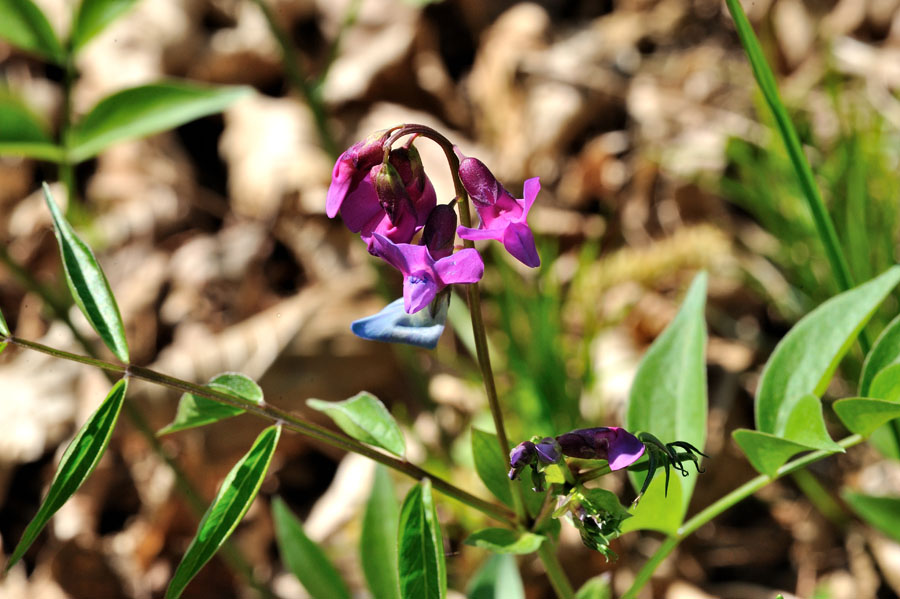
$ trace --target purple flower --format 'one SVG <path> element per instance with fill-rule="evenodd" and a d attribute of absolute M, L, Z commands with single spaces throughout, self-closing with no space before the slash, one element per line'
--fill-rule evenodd
<path fill-rule="evenodd" d="M 527 224 L 528 213 L 540 190 L 539 178 L 525 180 L 523 192 L 524 199 L 515 199 L 497 180 L 482 162 L 474 158 L 463 158 L 460 164 L 459 173 L 460 179 L 472 199 L 481 219 L 480 227 L 476 228 L 458 227 L 457 232 L 462 239 L 473 240 L 491 239 L 501 241 L 508 252 L 528 267 L 536 267 L 540 265 L 540 259 L 537 252 L 533 235 Z"/>
<path fill-rule="evenodd" d="M 329 218 L 334 218 L 338 213 L 348 194 L 354 190 L 367 175 L 372 167 L 380 163 L 383 159 L 384 145 L 389 132 L 385 130 L 377 132 L 358 142 L 341 154 L 333 167 L 332 180 L 327 193 L 326 206 L 326 213 Z"/>
<path fill-rule="evenodd" d="M 376 314 L 354 321 L 351 325 L 351 329 L 354 334 L 365 339 L 405 344 L 432 349 L 436 347 L 439 338 L 444 330 L 449 302 L 449 295 L 443 296 L 434 309 L 422 310 L 415 314 L 408 314 L 404 309 L 404 302 L 402 298 L 393 301 Z"/>
<path fill-rule="evenodd" d="M 510 453 L 510 465 L 509 478 L 514 481 L 524 469 L 529 466 L 535 467 L 537 473 L 539 466 L 545 466 L 558 462 L 561 456 L 559 444 L 552 437 L 545 437 L 540 442 L 525 441 L 513 448 Z"/>
<path fill-rule="evenodd" d="M 619 427 L 597 427 L 593 428 L 575 430 L 556 437 L 562 452 L 566 456 L 584 459 L 606 459 L 611 470 L 617 470 L 627 467 L 639 459 L 645 451 L 645 446 L 638 438 Z"/>
<path fill-rule="evenodd" d="M 403 243 L 396 243 L 377 232 L 373 232 L 373 245 L 374 253 L 399 270 L 404 276 L 403 291 L 405 311 L 410 314 L 417 312 L 428 305 L 444 287 L 454 283 L 474 283 L 481 279 L 484 267 L 481 257 L 475 249 L 465 249 L 435 261 L 426 246 Z"/>

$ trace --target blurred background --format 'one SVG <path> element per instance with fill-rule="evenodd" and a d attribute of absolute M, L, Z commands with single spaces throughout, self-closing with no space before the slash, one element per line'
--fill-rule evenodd
<path fill-rule="evenodd" d="M 756 475 L 729 436 L 733 428 L 752 425 L 755 382 L 773 346 L 798 318 L 838 291 L 786 155 L 758 92 L 727 12 L 718 0 L 549 0 L 533 3 L 492 0 L 270 0 L 263 4 L 297 53 L 289 69 L 259 3 L 249 0 L 143 0 L 84 48 L 72 108 L 80 115 L 112 91 L 166 77 L 251 86 L 255 92 L 223 111 L 150 138 L 117 144 L 76 168 L 77 194 L 68 213 L 105 268 L 126 323 L 133 362 L 198 383 L 222 371 L 238 371 L 259 380 L 268 402 L 326 424 L 305 399 L 342 400 L 364 389 L 380 397 L 404 426 L 411 460 L 481 496 L 489 496 L 471 468 L 470 426 L 491 427 L 470 344 L 463 298 L 455 297 L 447 330 L 433 353 L 366 341 L 350 334 L 350 321 L 375 312 L 401 293 L 398 275 L 369 256 L 356 236 L 324 215 L 325 195 L 336 153 L 377 129 L 409 121 L 432 126 L 487 165 L 516 197 L 525 178 L 540 176 L 543 189 L 530 217 L 544 265 L 531 272 L 488 246 L 483 290 L 501 396 L 512 442 L 580 427 L 620 424 L 633 373 L 642 353 L 671 320 L 694 273 L 710 272 L 707 318 L 710 411 L 707 472 L 697 483 L 691 513 Z M 900 0 L 758 0 L 746 5 L 804 142 L 857 281 L 869 279 L 896 261 L 900 146 Z M 644 597 L 770 599 L 778 588 L 802 597 L 867 599 L 900 595 L 900 544 L 860 524 L 831 494 L 845 484 L 875 495 L 900 494 L 899 449 L 880 439 L 815 465 L 806 475 L 776 482 L 695 533 L 664 563 Z M 172 420 L 178 396 L 136 381 L 128 397 L 136 412 L 122 421 L 95 473 L 0 585 L 0 597 L 11 599 L 160 598 L 199 521 L 174 474 L 140 429 L 157 430 Z M 360 597 L 365 596 L 356 547 L 373 464 L 292 434 L 285 434 L 259 498 L 233 536 L 237 559 L 214 558 L 189 587 L 184 597 L 228 599 L 261 596 L 247 585 L 247 572 L 283 599 L 309 596 L 278 560 L 269 508 L 272 496 L 283 496 Z M 7 555 L 35 512 L 64 446 L 109 388 L 102 372 L 10 347 L 0 358 L 0 536 Z M 0 155 L 0 307 L 16 335 L 82 354 L 74 335 L 16 275 L 17 264 L 64 302 L 68 296 L 39 182 L 50 181 L 59 203 L 67 199 L 54 164 Z M 161 439 L 161 445 L 205 502 L 266 423 L 245 416 Z M 563 524 L 561 558 L 575 585 L 604 571 L 620 593 L 662 539 L 654 533 L 631 533 L 612 544 L 620 559 L 610 563 L 582 546 L 575 529 Z M 51 123 L 59 124 L 61 71 L 0 41 L 0 70 L 4 84 Z M 447 544 L 450 587 L 461 593 L 488 554 L 461 542 L 485 517 L 443 497 L 437 502 Z M 449 173 L 436 146 L 417 142 L 441 202 L 453 197 Z M 529 599 L 553 596 L 534 556 L 519 559 Z M 862 358 L 854 347 L 830 395 L 853 395 Z M 72 5 L 64 0 L 36 0 L 59 33 L 68 29 Z M 892 297 L 870 327 L 872 339 L 899 307 Z M 634 496 L 624 477 L 606 477 L 625 503 Z M 412 482 L 395 477 L 399 494 Z M 90 340 L 89 326 L 72 315 Z"/>

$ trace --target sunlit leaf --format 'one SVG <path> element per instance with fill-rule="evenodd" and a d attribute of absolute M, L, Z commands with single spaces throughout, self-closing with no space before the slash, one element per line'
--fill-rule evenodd
<path fill-rule="evenodd" d="M 168 81 L 126 89 L 103 99 L 72 128 L 69 139 L 69 156 L 71 160 L 78 162 L 88 159 L 116 142 L 143 137 L 179 126 L 201 117 L 220 112 L 237 100 L 249 93 L 251 89 L 244 87 L 209 87 L 186 82 Z"/>
<path fill-rule="evenodd" d="M 116 357 L 125 363 L 129 363 L 129 352 L 124 327 L 118 307 L 108 282 L 91 249 L 77 236 L 60 211 L 52 197 L 49 186 L 45 182 L 43 188 L 45 199 L 53 219 L 55 233 L 59 246 L 68 286 L 76 304 L 103 341 Z"/>
<path fill-rule="evenodd" d="M 465 544 L 482 548 L 495 553 L 510 554 L 527 554 L 536 552 L 545 539 L 543 536 L 528 532 L 520 532 L 505 528 L 486 528 L 475 532 L 465 539 Z"/>
<path fill-rule="evenodd" d="M 409 490 L 401 509 L 399 531 L 399 571 L 400 591 L 402 599 L 445 599 L 447 590 L 446 566 L 441 532 L 432 496 L 430 480 L 426 479 Z"/>
<path fill-rule="evenodd" d="M 869 388 L 868 396 L 889 401 L 900 401 L 900 364 L 891 364 L 880 371 L 874 378 Z"/>
<path fill-rule="evenodd" d="M 10 42 L 15 46 L 36 54 L 58 64 L 62 64 L 65 60 L 64 51 L 55 33 L 39 7 L 29 0 L 0 0 L 0 37 Z"/>
<path fill-rule="evenodd" d="M 869 389 L 876 375 L 887 367 L 900 362 L 900 316 L 896 316 L 885 328 L 876 340 L 865 359 L 859 382 L 859 397 L 870 397 Z"/>
<path fill-rule="evenodd" d="M 18 98 L 5 88 L 0 87 L 0 155 L 13 155 L 52 161 L 59 161 L 62 156 L 62 149 L 55 144 L 50 135 L 47 125 Z"/>
<path fill-rule="evenodd" d="M 226 404 L 201 396 L 185 392 L 180 399 L 175 418 L 172 423 L 160 430 L 157 434 L 162 435 L 209 424 L 244 413 L 244 409 Z M 228 394 L 237 400 L 253 404 L 263 404 L 263 392 L 256 382 L 241 373 L 222 373 L 212 378 L 206 386 L 212 390 Z"/>
<path fill-rule="evenodd" d="M 166 599 L 174 599 L 180 596 L 189 582 L 213 556 L 237 526 L 254 500 L 266 474 L 277 444 L 281 431 L 280 425 L 273 425 L 262 431 L 251 448 L 235 465 L 223 481 L 213 502 L 210 506 L 199 524 L 197 532 L 170 581 L 165 595 Z"/>
<path fill-rule="evenodd" d="M 701 449 L 705 445 L 707 413 L 706 367 L 705 358 L 706 328 L 704 317 L 707 276 L 701 272 L 694 279 L 675 318 L 654 342 L 642 360 L 631 389 L 625 427 L 630 431 L 645 431 L 651 433 L 664 442 L 685 441 Z M 673 534 L 683 521 L 696 479 L 696 474 L 691 472 L 687 477 L 675 476 L 669 484 L 668 498 L 664 492 L 664 476 L 655 477 L 641 501 L 633 510 L 634 517 L 624 523 L 623 530 L 653 529 Z M 639 490 L 647 473 L 629 473 L 633 485 Z"/>
<path fill-rule="evenodd" d="M 312 597 L 319 599 L 350 599 L 350 592 L 334 566 L 319 546 L 306 535 L 300 522 L 292 513 L 284 501 L 276 497 L 272 506 L 272 511 L 277 542 L 282 559 Z"/>
<path fill-rule="evenodd" d="M 848 490 L 844 490 L 841 495 L 851 509 L 870 525 L 900 543 L 900 497 L 886 496 L 875 496 L 858 493 Z"/>
<path fill-rule="evenodd" d="M 467 589 L 467 599 L 525 599 L 524 586 L 515 559 L 512 555 L 495 554 L 490 556 L 472 578 Z"/>
<path fill-rule="evenodd" d="M 402 432 L 394 419 L 381 401 L 368 392 L 361 392 L 346 400 L 338 402 L 328 402 L 316 399 L 307 399 L 307 406 L 325 413 L 348 435 L 362 442 L 380 447 L 398 456 L 403 456 L 405 452 L 405 440 Z"/>
<path fill-rule="evenodd" d="M 105 451 L 115 426 L 127 389 L 127 379 L 122 379 L 115 384 L 104 401 L 81 428 L 65 450 L 47 494 L 36 515 L 29 524 L 7 563 L 7 570 L 21 558 L 53 515 L 62 507 L 93 471 Z"/>
<path fill-rule="evenodd" d="M 380 463 L 375 470 L 372 489 L 365 510 L 360 541 L 360 554 L 362 568 L 369 587 L 375 597 L 386 599 L 400 599 L 398 572 L 398 528 L 400 507 L 387 471 Z"/>
<path fill-rule="evenodd" d="M 77 52 L 82 46 L 99 33 L 114 20 L 134 6 L 137 0 L 82 0 L 75 16 L 70 37 L 73 52 Z"/>

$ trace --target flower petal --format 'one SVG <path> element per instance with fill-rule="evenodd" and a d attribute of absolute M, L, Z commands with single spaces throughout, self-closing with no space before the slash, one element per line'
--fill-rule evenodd
<path fill-rule="evenodd" d="M 396 244 L 376 231 L 373 235 L 373 247 L 377 255 L 399 270 L 405 277 L 417 271 L 430 271 L 433 262 L 425 246 L 412 245 L 407 243 Z"/>
<path fill-rule="evenodd" d="M 409 275 L 404 278 L 403 289 L 405 308 L 406 312 L 410 314 L 414 314 L 427 307 L 443 287 L 433 280 L 425 273 L 420 271 Z"/>
<path fill-rule="evenodd" d="M 474 283 L 480 280 L 484 271 L 484 265 L 480 254 L 474 248 L 467 248 L 441 259 L 434 263 L 434 270 L 442 284 L 463 283 Z"/>
<path fill-rule="evenodd" d="M 523 192 L 524 199 L 522 201 L 523 213 L 520 220 L 524 222 L 541 188 L 540 184 L 539 177 L 535 177 L 524 181 Z"/>
<path fill-rule="evenodd" d="M 469 228 L 460 225 L 457 229 L 457 233 L 461 239 L 476 241 L 489 239 L 494 240 L 501 240 L 503 235 L 503 229 L 491 229 Z"/>
<path fill-rule="evenodd" d="M 611 426 L 611 430 L 615 431 L 615 437 L 610 439 L 608 451 L 608 461 L 610 469 L 614 471 L 630 466 L 642 456 L 645 450 L 645 446 L 638 438 L 621 428 Z"/>
<path fill-rule="evenodd" d="M 411 315 L 405 312 L 403 297 L 390 303 L 378 313 L 356 321 L 351 324 L 351 331 L 361 338 L 386 342 L 406 344 L 429 349 L 435 348 L 445 326 L 449 301 L 448 294 L 438 307 L 436 314 L 432 315 L 430 310 L 423 310 Z"/>
<path fill-rule="evenodd" d="M 529 227 L 525 224 L 521 222 L 513 222 L 508 225 L 503 233 L 502 241 L 507 251 L 513 256 L 525 265 L 533 268 L 541 265 L 540 258 L 537 252 L 533 235 Z"/>
<path fill-rule="evenodd" d="M 327 191 L 326 206 L 326 213 L 329 218 L 333 218 L 337 215 L 351 185 L 355 168 L 346 150 L 337 160 L 333 168 L 332 181 Z"/>
<path fill-rule="evenodd" d="M 355 233 L 359 233 L 374 219 L 381 214 L 383 214 L 383 210 L 378 200 L 371 174 L 367 174 L 351 192 L 344 198 L 340 208 L 340 213 L 347 227 Z"/>

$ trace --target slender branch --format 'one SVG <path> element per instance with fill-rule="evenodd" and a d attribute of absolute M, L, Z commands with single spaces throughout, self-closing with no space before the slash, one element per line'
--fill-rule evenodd
<path fill-rule="evenodd" d="M 675 534 L 669 536 L 639 571 L 630 589 L 623 595 L 621 599 L 634 599 L 644 585 L 648 582 L 659 565 L 678 545 L 681 541 L 702 526 L 725 511 L 777 479 L 803 468 L 815 462 L 834 454 L 833 451 L 818 450 L 795 459 L 780 467 L 774 476 L 760 475 L 738 487 L 709 506 L 684 523 Z M 851 435 L 836 443 L 845 449 L 861 443 L 864 439 L 861 435 Z"/>
<path fill-rule="evenodd" d="M 1 340 L 56 357 L 88 365 L 108 371 L 128 376 L 233 406 L 267 420 L 282 423 L 284 427 L 345 451 L 358 453 L 418 480 L 428 477 L 435 489 L 508 525 L 515 526 L 514 514 L 507 509 L 479 498 L 405 460 L 398 459 L 368 447 L 349 437 L 307 421 L 291 413 L 265 403 L 259 404 L 246 402 L 228 394 L 210 388 L 185 381 L 136 365 L 125 366 L 52 348 L 35 342 L 13 336 Z"/>

